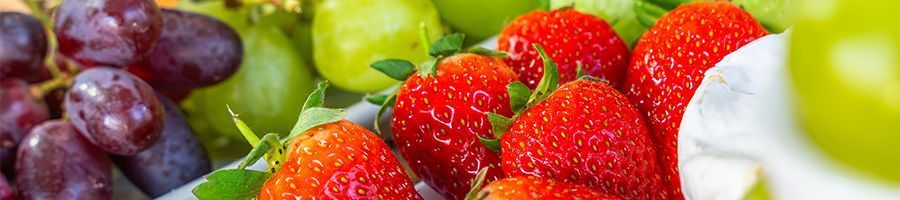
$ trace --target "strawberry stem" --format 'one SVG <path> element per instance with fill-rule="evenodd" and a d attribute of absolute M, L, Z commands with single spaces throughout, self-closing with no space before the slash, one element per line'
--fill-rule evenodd
<path fill-rule="evenodd" d="M 230 106 L 231 105 L 226 105 L 228 111 L 231 115 L 234 122 L 236 126 L 243 136 L 253 147 L 257 147 L 260 141 L 259 137 L 251 130 L 247 124 L 240 119 L 238 114 L 234 113 Z"/>
<path fill-rule="evenodd" d="M 425 54 L 425 55 L 429 55 L 429 53 L 431 42 L 427 28 L 427 27 L 424 21 L 420 23 L 420 42 L 423 46 L 423 50 Z"/>

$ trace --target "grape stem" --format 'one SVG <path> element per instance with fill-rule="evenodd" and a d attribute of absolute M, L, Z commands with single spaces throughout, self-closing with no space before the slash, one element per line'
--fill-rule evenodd
<path fill-rule="evenodd" d="M 64 75 L 60 75 L 60 76 L 40 83 L 36 85 L 31 87 L 31 92 L 34 97 L 41 99 L 49 93 L 54 90 L 60 88 L 71 87 L 73 80 L 69 77 Z"/>

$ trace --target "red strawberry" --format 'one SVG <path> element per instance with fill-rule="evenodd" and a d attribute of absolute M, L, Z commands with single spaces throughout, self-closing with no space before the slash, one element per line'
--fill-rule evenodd
<path fill-rule="evenodd" d="M 389 148 L 379 137 L 362 127 L 346 120 L 316 126 L 293 140 L 290 145 L 286 161 L 281 167 L 263 186 L 258 199 L 262 200 L 275 199 L 293 199 L 297 197 L 310 197 L 314 199 L 421 199 L 398 161 Z"/>
<path fill-rule="evenodd" d="M 729 2 L 700 2 L 681 5 L 662 17 L 640 40 L 635 48 L 623 88 L 624 93 L 646 117 L 655 142 L 659 147 L 659 157 L 665 178 L 671 190 L 675 191 L 672 195 L 672 199 L 682 199 L 679 176 L 677 169 L 677 142 L 678 130 L 684 110 L 702 79 L 704 72 L 731 52 L 752 41 L 767 34 L 766 30 L 746 12 Z"/>
<path fill-rule="evenodd" d="M 482 200 L 523 200 L 530 199 L 534 200 L 545 199 L 586 199 L 605 200 L 622 199 L 614 196 L 605 194 L 597 190 L 576 184 L 555 181 L 551 179 L 539 178 L 532 176 L 507 178 L 492 182 L 480 191 L 477 196 Z"/>
<path fill-rule="evenodd" d="M 499 153 L 490 150 L 480 143 L 477 136 L 492 137 L 491 126 L 487 119 L 486 112 L 495 112 L 508 116 L 512 114 L 509 107 L 509 99 L 505 86 L 516 79 L 516 74 L 499 58 L 469 53 L 463 53 L 450 56 L 441 60 L 437 66 L 437 75 L 425 77 L 414 75 L 408 79 L 398 92 L 392 122 L 393 136 L 403 157 L 409 162 L 410 167 L 434 189 L 449 199 L 462 199 L 470 189 L 469 182 L 480 168 L 487 167 L 494 169 L 487 176 L 487 180 L 496 180 L 505 176 L 499 168 Z"/>
<path fill-rule="evenodd" d="M 502 138 L 502 167 L 508 176 L 535 176 L 578 183 L 600 189 L 606 193 L 613 194 L 630 199 L 661 199 L 665 193 L 655 151 L 648 132 L 640 115 L 624 96 L 606 83 L 584 79 L 579 79 L 562 86 L 543 101 L 529 108 L 519 115 Z"/>
<path fill-rule="evenodd" d="M 498 50 L 507 52 L 510 56 L 504 61 L 519 74 L 519 80 L 525 83 L 528 87 L 533 89 L 542 77 L 543 67 L 537 52 L 532 48 L 532 44 L 539 44 L 549 50 L 549 55 L 558 65 L 562 84 L 576 79 L 577 67 L 581 66 L 585 74 L 608 80 L 616 89 L 620 86 L 627 67 L 630 54 L 629 49 L 623 41 L 605 21 L 592 15 L 581 13 L 572 9 L 549 11 L 536 11 L 520 16 L 510 23 L 501 33 L 498 40 Z"/>
<path fill-rule="evenodd" d="M 388 146 L 379 137 L 362 127 L 344 119 L 344 110 L 318 107 L 324 103 L 324 92 L 327 82 L 323 82 L 310 96 L 305 103 L 299 119 L 287 138 L 279 139 L 277 133 L 270 133 L 260 139 L 234 114 L 235 123 L 240 131 L 255 148 L 236 169 L 219 170 L 207 176 L 208 181 L 197 186 L 193 192 L 200 199 L 259 199 L 263 200 L 280 199 L 422 199 Z M 249 165 L 254 163 L 265 155 L 272 173 L 244 169 Z M 290 141 L 288 145 L 280 141 Z"/>

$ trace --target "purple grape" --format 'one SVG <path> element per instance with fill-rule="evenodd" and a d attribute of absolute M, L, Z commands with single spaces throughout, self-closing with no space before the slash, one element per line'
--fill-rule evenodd
<path fill-rule="evenodd" d="M 213 18 L 203 15 L 180 11 L 163 9 L 163 26 L 161 36 L 156 47 L 145 61 L 143 67 L 153 74 L 154 79 L 149 82 L 154 85 L 167 88 L 186 89 L 208 86 L 223 81 L 237 71 L 243 56 L 243 49 L 241 41 L 237 33 L 227 25 Z"/>
<path fill-rule="evenodd" d="M 71 122 L 86 138 L 105 151 L 113 154 L 131 156 L 151 146 L 159 137 L 160 133 L 163 129 L 164 108 L 157 98 L 152 88 L 145 82 L 123 70 L 105 67 L 94 67 L 86 70 L 74 77 L 73 86 L 69 90 L 64 101 L 66 110 Z"/>
<path fill-rule="evenodd" d="M 6 177 L 1 173 L 0 174 L 0 200 L 14 200 L 15 198 L 15 192 Z"/>
<path fill-rule="evenodd" d="M 40 21 L 29 15 L 16 12 L 0 12 L 0 79 L 19 78 L 31 81 L 39 78 L 38 75 L 43 66 L 43 62 L 47 52 L 47 37 L 43 26 Z"/>
<path fill-rule="evenodd" d="M 47 107 L 42 101 L 35 99 L 31 92 L 29 84 L 22 80 L 18 79 L 3 80 L 0 84 L 0 161 L 3 171 L 8 173 L 13 171 L 15 159 L 16 149 L 22 138 L 26 136 L 32 127 L 51 118 Z"/>
<path fill-rule="evenodd" d="M 22 144 L 18 150 L 18 160 L 16 164 L 16 181 L 18 196 L 23 199 L 110 199 L 112 194 L 112 173 L 109 159 L 104 152 L 93 145 L 74 129 L 70 123 L 63 121 L 51 120 L 34 127 L 29 135 L 25 137 Z"/>
<path fill-rule="evenodd" d="M 165 107 L 166 111 L 163 130 L 159 140 L 152 146 L 134 156 L 127 157 L 123 156 L 112 156 L 113 160 L 122 171 L 126 177 L 146 194 L 153 197 L 159 196 L 171 190 L 187 183 L 210 172 L 211 168 L 210 161 L 202 145 L 185 120 L 176 104 L 162 95 L 157 95 Z"/>
<path fill-rule="evenodd" d="M 103 65 L 119 67 L 124 67 L 144 58 L 154 47 L 160 35 L 162 22 L 161 12 L 154 0 L 65 0 L 59 6 L 55 16 L 54 29 L 58 40 L 60 52 L 65 55 L 80 62 L 86 66 L 98 66 Z"/>

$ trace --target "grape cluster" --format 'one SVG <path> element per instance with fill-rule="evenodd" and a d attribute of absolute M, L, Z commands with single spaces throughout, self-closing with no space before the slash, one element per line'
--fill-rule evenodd
<path fill-rule="evenodd" d="M 16 12 L 0 12 L 0 130 L 0 164 L 4 176 L 0 176 L 0 199 L 16 196 L 22 199 L 112 199 L 112 166 L 117 166 L 129 180 L 150 196 L 158 196 L 211 171 L 211 164 L 206 152 L 174 101 L 170 97 L 184 98 L 191 90 L 218 84 L 236 72 L 243 58 L 243 45 L 236 32 L 221 21 L 198 14 L 159 8 L 153 0 L 63 0 L 46 24 L 34 16 Z"/>

